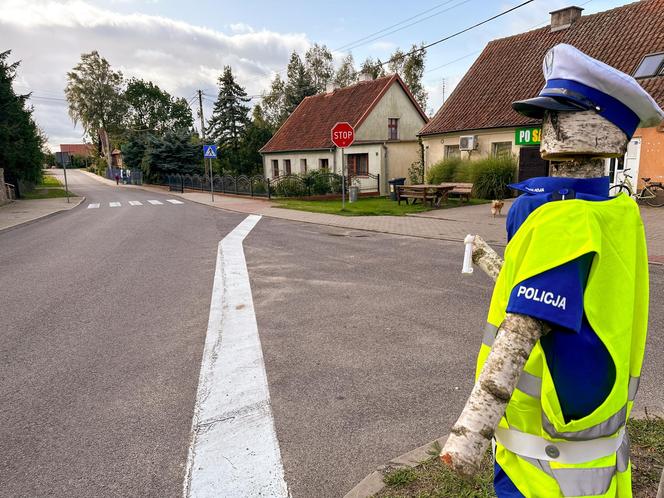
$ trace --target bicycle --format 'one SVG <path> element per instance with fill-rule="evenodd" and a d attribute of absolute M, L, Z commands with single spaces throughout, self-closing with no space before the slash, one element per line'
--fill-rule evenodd
<path fill-rule="evenodd" d="M 660 207 L 664 206 L 664 185 L 660 182 L 652 182 L 650 178 L 642 177 L 645 184 L 643 189 L 635 193 L 635 188 L 631 181 L 632 176 L 625 173 L 630 169 L 626 169 L 622 171 L 623 177 L 622 182 L 612 187 L 609 191 L 609 196 L 614 197 L 620 193 L 625 192 L 637 201 L 645 201 L 649 206 L 656 207 Z"/>

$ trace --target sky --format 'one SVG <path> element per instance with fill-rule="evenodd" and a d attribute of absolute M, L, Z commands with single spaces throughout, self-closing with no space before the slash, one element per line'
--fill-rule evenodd
<path fill-rule="evenodd" d="M 186 2 L 171 0 L 0 0 L 0 51 L 11 50 L 10 62 L 21 60 L 14 88 L 18 94 L 32 93 L 35 120 L 47 136 L 50 149 L 57 152 L 59 143 L 83 143 L 85 133 L 69 119 L 64 93 L 67 72 L 77 64 L 81 54 L 96 50 L 126 76 L 151 80 L 163 89 L 196 105 L 196 90 L 201 89 L 205 93 L 204 114 L 209 117 L 217 89 L 217 79 L 226 64 L 231 66 L 237 80 L 258 103 L 277 71 L 283 76 L 292 50 L 302 55 L 314 43 L 325 44 L 333 53 L 337 64 L 346 53 L 352 53 L 357 67 L 368 56 L 386 61 L 397 47 L 405 49 L 416 43 L 430 43 L 473 25 L 519 4 L 525 0 L 380 0 L 336 0 L 332 2 L 293 0 L 270 1 L 250 0 L 234 1 L 190 0 Z M 582 6 L 586 15 L 629 3 L 621 0 L 535 0 L 513 12 L 433 47 L 427 51 L 424 83 L 429 96 L 427 114 L 435 113 L 489 41 L 548 25 L 550 11 L 573 5 Z"/>

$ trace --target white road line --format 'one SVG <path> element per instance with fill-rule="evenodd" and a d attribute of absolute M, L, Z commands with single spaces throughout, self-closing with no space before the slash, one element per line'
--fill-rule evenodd
<path fill-rule="evenodd" d="M 162 205 L 163 203 L 157 200 L 148 200 L 149 203 L 155 205 Z"/>
<path fill-rule="evenodd" d="M 273 419 L 265 369 L 242 242 L 261 217 L 257 215 L 250 215 L 219 243 L 206 340 L 204 348 L 192 426 L 192 435 L 183 490 L 184 497 L 254 497 L 259 496 L 285 498 L 289 496 Z"/>
<path fill-rule="evenodd" d="M 172 199 L 167 199 L 167 202 L 174 204 L 184 204 L 183 202 L 178 200 Z"/>
<path fill-rule="evenodd" d="M 129 204 L 133 206 L 142 206 L 143 204 L 139 201 L 129 201 Z"/>
<path fill-rule="evenodd" d="M 109 207 L 121 207 L 121 203 L 119 202 L 109 202 Z"/>
<path fill-rule="evenodd" d="M 100 207 L 100 204 L 98 203 L 91 203 L 88 205 L 88 209 L 95 209 Z"/>

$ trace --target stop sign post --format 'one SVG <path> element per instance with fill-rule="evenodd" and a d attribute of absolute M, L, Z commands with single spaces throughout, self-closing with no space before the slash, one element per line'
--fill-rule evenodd
<path fill-rule="evenodd" d="M 345 160 L 344 149 L 351 146 L 354 141 L 354 130 L 353 126 L 346 122 L 337 122 L 331 130 L 331 139 L 335 146 L 342 150 L 342 209 L 345 209 Z"/>

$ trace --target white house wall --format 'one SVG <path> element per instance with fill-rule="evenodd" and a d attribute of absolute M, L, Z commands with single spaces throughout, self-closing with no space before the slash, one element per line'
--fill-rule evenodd
<path fill-rule="evenodd" d="M 285 173 L 284 166 L 284 160 L 291 159 L 291 174 L 302 174 L 300 163 L 301 159 L 307 159 L 307 170 L 310 171 L 319 169 L 319 159 L 328 159 L 329 171 L 334 173 L 335 169 L 335 153 L 329 150 L 319 150 L 317 151 L 291 152 L 285 152 L 269 153 L 263 154 L 263 159 L 264 175 L 268 178 L 272 179 L 272 160 L 279 160 L 279 171 L 281 175 Z"/>

